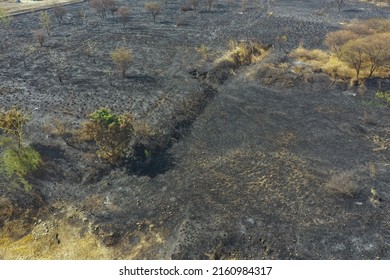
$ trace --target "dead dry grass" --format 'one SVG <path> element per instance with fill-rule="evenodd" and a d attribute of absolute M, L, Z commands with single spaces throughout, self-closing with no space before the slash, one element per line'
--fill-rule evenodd
<path fill-rule="evenodd" d="M 248 41 L 239 41 L 231 40 L 228 44 L 229 48 L 221 57 L 215 60 L 215 64 L 218 65 L 227 62 L 239 66 L 249 65 L 257 62 L 261 60 L 266 56 L 267 56 L 269 52 L 269 48 L 258 42 Z"/>
<path fill-rule="evenodd" d="M 324 189 L 329 193 L 334 194 L 344 195 L 353 198 L 355 198 L 359 190 L 358 186 L 354 180 L 354 176 L 353 172 L 348 171 L 344 171 L 346 172 L 337 173 L 332 176 L 328 182 L 324 185 Z"/>

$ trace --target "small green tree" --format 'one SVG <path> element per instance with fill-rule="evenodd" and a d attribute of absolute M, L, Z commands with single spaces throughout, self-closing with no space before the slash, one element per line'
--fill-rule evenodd
<path fill-rule="evenodd" d="M 26 176 L 37 170 L 42 163 L 39 153 L 29 146 L 24 144 L 23 135 L 23 128 L 29 119 L 21 110 L 14 108 L 4 112 L 0 112 L 0 129 L 4 132 L 6 136 L 0 138 L 0 146 L 4 146 L 5 148 L 2 153 L 1 166 L 5 173 L 10 178 L 15 178 L 27 188 L 31 188 L 26 179 Z"/>
<path fill-rule="evenodd" d="M 51 19 L 49 15 L 46 11 L 41 11 L 39 16 L 39 20 L 41 27 L 45 29 L 48 34 L 50 33 L 51 21 Z"/>
<path fill-rule="evenodd" d="M 161 5 L 159 3 L 155 2 L 148 2 L 146 3 L 145 4 L 145 10 L 150 13 L 152 14 L 154 23 L 156 23 L 155 19 L 157 18 L 155 17 L 161 13 Z"/>
<path fill-rule="evenodd" d="M 351 40 L 342 46 L 340 55 L 340 59 L 345 62 L 356 71 L 356 81 L 358 81 L 364 60 L 364 50 L 362 46 L 362 39 L 357 39 L 355 40 Z"/>
<path fill-rule="evenodd" d="M 118 13 L 119 21 L 122 22 L 124 29 L 129 19 L 130 11 L 129 7 L 123 6 L 122 6 L 118 8 Z"/>
<path fill-rule="evenodd" d="M 117 64 L 121 74 L 122 79 L 123 78 L 125 78 L 126 71 L 129 65 L 132 60 L 132 53 L 131 49 L 125 48 L 126 47 L 122 47 L 115 50 L 111 53 L 111 59 Z"/>

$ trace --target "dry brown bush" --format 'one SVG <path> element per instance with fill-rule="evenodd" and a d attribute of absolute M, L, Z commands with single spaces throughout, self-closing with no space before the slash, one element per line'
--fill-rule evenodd
<path fill-rule="evenodd" d="M 161 5 L 159 3 L 155 2 L 147 2 L 144 7 L 147 12 L 152 14 L 154 23 L 157 21 L 155 21 L 157 14 L 158 16 L 161 12 Z"/>
<path fill-rule="evenodd" d="M 213 4 L 215 1 L 216 0 L 205 0 L 205 4 L 207 8 L 208 11 L 211 11 L 211 8 Z"/>
<path fill-rule="evenodd" d="M 333 2 L 337 8 L 340 13 L 341 10 L 346 4 L 345 0 L 334 0 Z"/>
<path fill-rule="evenodd" d="M 125 6 L 122 6 L 118 8 L 118 13 L 119 21 L 122 22 L 124 29 L 129 19 L 130 12 L 130 8 Z"/>
<path fill-rule="evenodd" d="M 65 16 L 66 12 L 66 10 L 64 6 L 59 5 L 55 5 L 53 9 L 53 12 L 56 19 L 59 24 L 61 24 L 62 21 L 64 16 Z"/>

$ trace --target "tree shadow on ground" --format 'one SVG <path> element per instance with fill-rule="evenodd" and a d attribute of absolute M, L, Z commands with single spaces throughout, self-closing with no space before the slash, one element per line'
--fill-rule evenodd
<path fill-rule="evenodd" d="M 131 174 L 135 174 L 139 176 L 147 176 L 153 178 L 168 171 L 172 168 L 175 167 L 175 163 L 174 159 L 172 155 L 166 151 L 165 151 L 158 154 L 147 157 L 144 155 L 140 155 L 133 158 L 135 159 L 130 160 L 126 163 L 126 167 L 127 171 Z M 139 154 L 141 153 L 136 153 Z"/>

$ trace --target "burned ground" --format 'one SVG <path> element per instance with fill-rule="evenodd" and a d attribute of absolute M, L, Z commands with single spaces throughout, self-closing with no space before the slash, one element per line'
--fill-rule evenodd
<path fill-rule="evenodd" d="M 0 185 L 0 226 L 3 232 L 0 237 L 0 258 L 61 258 L 213 259 L 388 259 L 390 238 L 389 191 L 390 176 L 389 107 L 373 97 L 378 86 L 389 89 L 389 80 L 367 81 L 365 90 L 333 81 L 323 73 L 298 74 L 272 67 L 282 63 L 294 63 L 285 54 L 303 41 L 305 46 L 323 48 L 322 42 L 326 33 L 339 29 L 342 21 L 389 16 L 388 9 L 355 1 L 342 12 L 320 5 L 318 1 L 277 1 L 271 11 L 252 4 L 244 13 L 237 5 L 218 4 L 209 12 L 179 12 L 179 3 L 168 3 L 154 25 L 152 16 L 144 12 L 143 1 L 133 1 L 130 20 L 125 29 L 116 19 L 100 20 L 87 3 L 71 5 L 62 25 L 54 24 L 42 48 L 33 38 L 31 31 L 39 28 L 37 12 L 16 16 L 10 30 L 1 30 L 0 97 L 2 108 L 19 107 L 30 113 L 31 121 L 26 130 L 27 138 L 44 159 L 44 167 L 31 178 L 32 192 L 9 186 L 6 178 Z M 70 131 L 79 127 L 89 114 L 100 107 L 107 107 L 117 113 L 130 112 L 164 133 L 170 140 L 166 149 L 145 162 L 116 168 L 101 162 L 86 144 L 66 145 L 54 125 L 57 120 L 67 124 Z M 212 62 L 226 50 L 229 39 L 255 41 L 274 46 L 269 56 L 256 64 L 235 69 L 220 69 Z M 125 79 L 121 79 L 109 55 L 112 50 L 123 45 L 133 49 L 134 57 Z M 329 182 L 344 182 L 357 186 L 352 196 L 342 192 L 329 192 L 326 187 Z M 286 44 L 276 45 L 276 37 L 287 35 Z M 204 60 L 198 49 L 204 44 L 209 56 Z M 78 15 L 81 10 L 87 11 L 86 21 Z"/>

